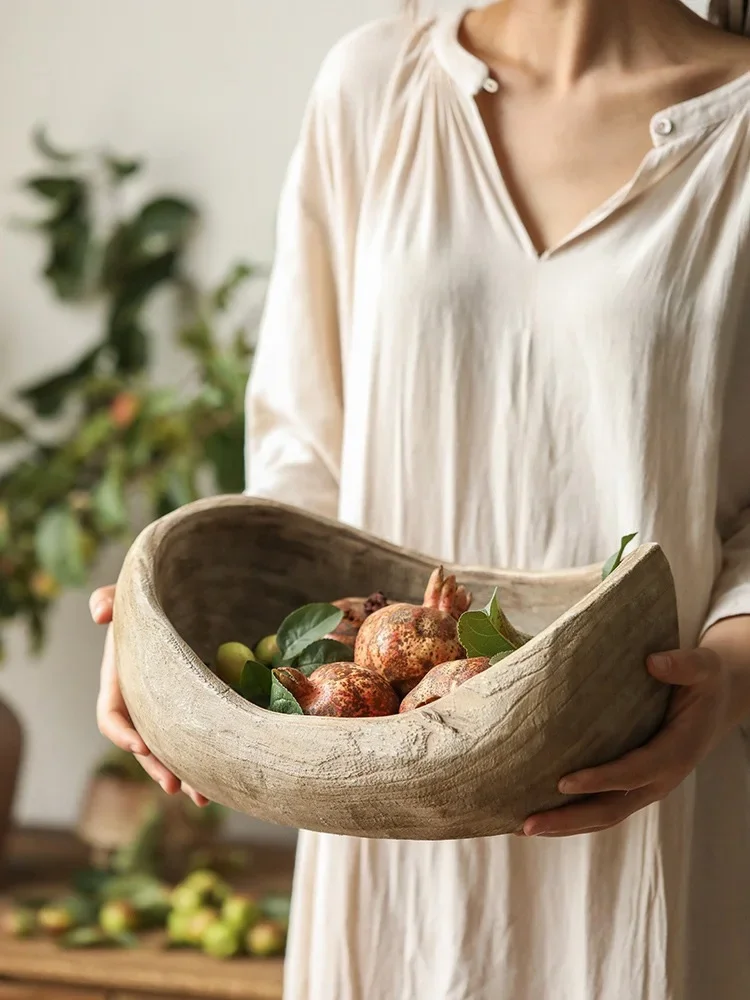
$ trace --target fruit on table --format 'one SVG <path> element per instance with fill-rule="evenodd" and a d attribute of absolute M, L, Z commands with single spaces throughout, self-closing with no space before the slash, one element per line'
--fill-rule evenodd
<path fill-rule="evenodd" d="M 216 909 L 209 907 L 203 907 L 192 914 L 187 924 L 187 941 L 192 944 L 199 945 L 202 943 L 206 930 L 213 924 L 219 921 L 219 915 Z"/>
<path fill-rule="evenodd" d="M 35 911 L 29 908 L 21 907 L 17 907 L 3 915 L 2 925 L 2 929 L 5 933 L 15 937 L 21 938 L 30 936 L 36 928 L 37 924 L 37 920 Z"/>
<path fill-rule="evenodd" d="M 271 667 L 279 653 L 279 649 L 276 634 L 267 636 L 260 640 L 253 651 L 255 659 L 267 666 Z"/>
<path fill-rule="evenodd" d="M 180 884 L 200 894 L 201 902 L 218 904 L 223 902 L 229 895 L 231 891 L 230 887 L 216 872 L 206 869 L 199 869 L 190 873 Z"/>
<path fill-rule="evenodd" d="M 228 685 L 235 688 L 239 686 L 244 666 L 249 661 L 255 660 L 255 656 L 248 646 L 238 642 L 228 642 L 220 646 L 215 657 L 214 672 Z"/>
<path fill-rule="evenodd" d="M 223 923 L 236 930 L 239 934 L 244 934 L 260 917 L 260 909 L 257 901 L 251 896 L 237 894 L 228 897 L 223 903 L 220 916 Z"/>
<path fill-rule="evenodd" d="M 101 928 L 107 935 L 116 936 L 135 929 L 138 924 L 138 912 L 132 904 L 123 900 L 113 900 L 102 905 L 99 915 L 99 923 Z"/>
<path fill-rule="evenodd" d="M 252 955 L 259 957 L 269 957 L 283 954 L 286 943 L 286 929 L 283 924 L 271 920 L 258 923 L 247 932 L 245 943 L 247 951 Z"/>
<path fill-rule="evenodd" d="M 465 653 L 458 639 L 457 620 L 470 607 L 472 598 L 465 588 L 457 585 L 455 575 L 446 577 L 441 566 L 433 572 L 426 590 L 423 605 L 417 606 L 404 603 L 389 605 L 368 616 L 360 628 L 355 645 L 355 663 L 368 670 L 381 674 L 395 689 L 401 698 L 410 692 L 433 667 L 441 663 L 460 659 Z"/>
<path fill-rule="evenodd" d="M 201 945 L 205 953 L 213 957 L 223 959 L 231 958 L 240 953 L 242 946 L 242 933 L 236 928 L 231 926 L 225 922 L 218 920 L 209 925 L 205 930 L 201 938 Z"/>
<path fill-rule="evenodd" d="M 350 718 L 377 717 L 397 714 L 399 706 L 398 699 L 393 689 L 383 676 L 350 663 L 334 663 L 319 667 L 309 678 L 294 668 L 277 668 L 274 673 L 280 683 L 293 694 L 305 715 Z"/>
<path fill-rule="evenodd" d="M 188 912 L 195 912 L 202 906 L 204 899 L 204 892 L 200 889 L 183 882 L 175 887 L 171 894 L 170 899 L 172 907 L 175 911 Z"/>
<path fill-rule="evenodd" d="M 77 924 L 75 917 L 69 908 L 61 904 L 49 904 L 39 909 L 36 916 L 38 928 L 46 932 L 55 935 L 62 934 L 74 928 Z"/>
<path fill-rule="evenodd" d="M 448 662 L 434 667 L 403 700 L 400 707 L 400 713 L 408 712 L 432 703 L 450 693 L 473 677 L 486 671 L 491 664 L 488 657 L 479 657 Z"/>
<path fill-rule="evenodd" d="M 186 945 L 191 943 L 191 921 L 194 915 L 191 911 L 187 911 L 174 910 L 168 915 L 167 922 L 167 933 L 169 941 L 173 944 L 180 945 Z"/>

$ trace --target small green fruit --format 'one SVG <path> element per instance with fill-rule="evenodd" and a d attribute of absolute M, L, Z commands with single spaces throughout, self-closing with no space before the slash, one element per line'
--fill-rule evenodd
<path fill-rule="evenodd" d="M 32 934 L 36 928 L 36 914 L 33 910 L 22 907 L 18 907 L 4 915 L 2 922 L 2 928 L 5 933 L 18 938 L 28 937 Z"/>
<path fill-rule="evenodd" d="M 198 893 L 202 903 L 221 904 L 229 895 L 231 890 L 224 880 L 214 871 L 204 869 L 191 872 L 183 881 L 182 885 Z"/>
<path fill-rule="evenodd" d="M 135 929 L 138 924 L 138 914 L 134 906 L 126 901 L 112 900 L 102 907 L 99 914 L 99 925 L 107 935 L 115 937 Z"/>
<path fill-rule="evenodd" d="M 260 909 L 255 899 L 249 896 L 233 895 L 226 899 L 222 907 L 221 914 L 222 921 L 243 936 L 250 927 L 260 919 Z"/>
<path fill-rule="evenodd" d="M 174 910 L 169 915 L 167 919 L 167 933 L 169 941 L 174 944 L 181 945 L 185 945 L 190 943 L 190 924 L 193 918 L 194 914 L 189 912 Z"/>
<path fill-rule="evenodd" d="M 217 921 L 208 926 L 202 936 L 201 942 L 204 952 L 213 957 L 221 959 L 228 959 L 237 955 L 241 949 L 241 935 L 236 929 L 221 921 Z"/>
<path fill-rule="evenodd" d="M 196 888 L 186 883 L 182 883 L 175 887 L 170 896 L 170 902 L 174 910 L 184 912 L 196 912 L 202 907 L 204 899 L 204 894 Z"/>
<path fill-rule="evenodd" d="M 230 686 L 234 688 L 239 687 L 243 669 L 247 662 L 255 660 L 255 656 L 248 646 L 238 642 L 228 642 L 219 647 L 215 660 L 214 669 L 217 676 Z"/>
<path fill-rule="evenodd" d="M 50 934 L 56 935 L 65 933 L 75 927 L 76 923 L 72 914 L 65 906 L 51 904 L 43 907 L 37 913 L 37 924 L 40 929 Z"/>
<path fill-rule="evenodd" d="M 206 930 L 219 919 L 218 912 L 214 909 L 209 907 L 205 907 L 192 914 L 187 929 L 188 944 L 189 943 L 197 946 L 201 944 Z"/>
<path fill-rule="evenodd" d="M 264 921 L 257 924 L 248 931 L 246 938 L 247 951 L 252 955 L 260 957 L 268 957 L 280 955 L 284 953 L 286 942 L 286 930 L 283 925 L 275 921 Z"/>
<path fill-rule="evenodd" d="M 262 638 L 255 648 L 254 653 L 254 657 L 260 662 L 269 667 L 273 666 L 276 658 L 279 654 L 279 649 L 276 634 Z"/>

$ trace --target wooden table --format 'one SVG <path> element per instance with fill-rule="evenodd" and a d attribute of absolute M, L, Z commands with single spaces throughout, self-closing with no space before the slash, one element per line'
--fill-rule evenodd
<path fill-rule="evenodd" d="M 192 998 L 212 998 L 216 1000 L 282 1000 L 282 960 L 239 959 L 224 963 L 194 952 L 162 950 L 161 939 L 147 940 L 137 950 L 65 951 L 46 939 L 18 940 L 3 936 L 0 940 L 0 1000 L 188 1000 Z M 87 863 L 83 848 L 69 833 L 23 832 L 12 835 L 0 900 L 0 911 L 8 908 L 11 896 L 20 891 L 40 896 L 62 891 L 67 877 Z M 293 851 L 260 846 L 254 849 L 253 873 L 242 880 L 241 889 L 260 892 L 290 888 Z"/>

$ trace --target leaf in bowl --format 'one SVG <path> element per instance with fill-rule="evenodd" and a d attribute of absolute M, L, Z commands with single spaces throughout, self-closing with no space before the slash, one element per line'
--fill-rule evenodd
<path fill-rule="evenodd" d="M 633 533 L 622 537 L 620 549 L 605 562 L 602 573 L 602 579 L 605 580 L 619 567 L 622 562 L 626 548 L 637 536 L 637 533 Z"/>
<path fill-rule="evenodd" d="M 283 662 L 289 663 L 303 652 L 309 646 L 335 630 L 344 618 L 344 612 L 332 605 L 324 603 L 317 603 L 307 605 L 291 613 L 283 622 L 277 634 L 277 641 Z"/>
<path fill-rule="evenodd" d="M 272 688 L 272 675 L 270 670 L 260 662 L 252 660 L 246 663 L 243 669 L 239 686 L 239 693 L 250 702 L 264 708 L 269 707 Z"/>
<path fill-rule="evenodd" d="M 321 666 L 332 663 L 353 662 L 354 654 L 352 647 L 332 639 L 320 639 L 310 644 L 293 662 L 293 666 L 308 677 Z"/>
<path fill-rule="evenodd" d="M 304 715 L 303 710 L 296 699 L 278 680 L 275 676 L 272 676 L 272 683 L 269 706 L 271 711 L 283 714 L 298 715 Z"/>

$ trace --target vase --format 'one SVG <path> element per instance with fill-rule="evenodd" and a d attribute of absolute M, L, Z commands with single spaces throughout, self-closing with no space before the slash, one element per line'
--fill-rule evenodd
<path fill-rule="evenodd" d="M 0 700 L 0 862 L 2 862 L 3 852 L 11 822 L 14 797 L 20 768 L 23 742 L 23 734 L 20 722 L 7 704 Z"/>

